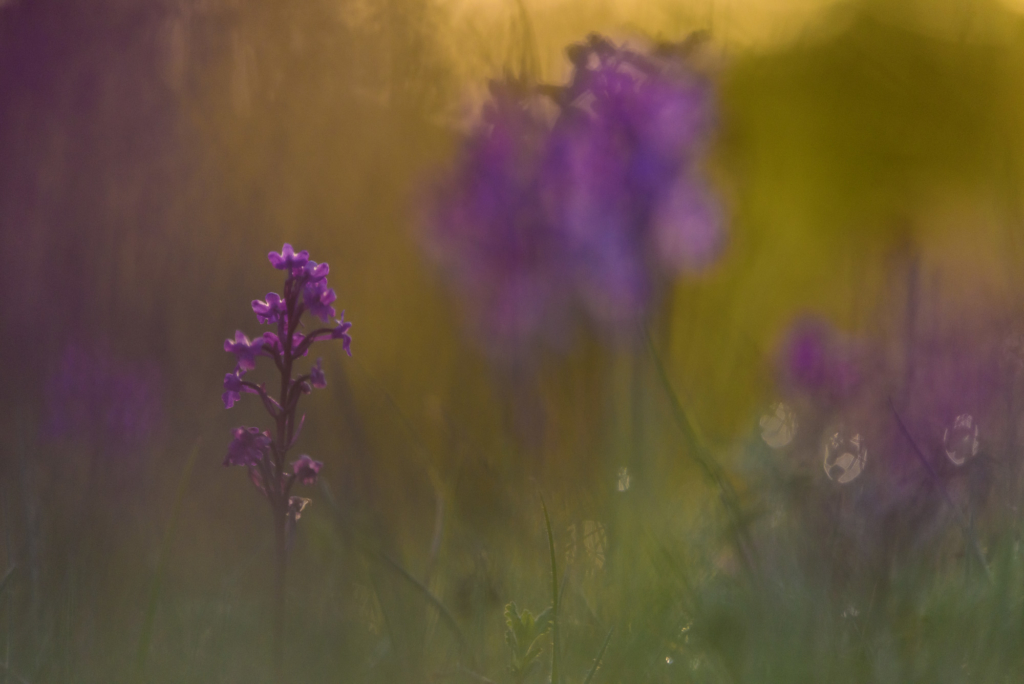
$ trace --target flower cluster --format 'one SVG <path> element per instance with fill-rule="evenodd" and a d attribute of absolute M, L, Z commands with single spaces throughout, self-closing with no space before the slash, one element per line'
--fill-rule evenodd
<path fill-rule="evenodd" d="M 932 480 L 959 477 L 958 473 L 979 469 L 986 451 L 1015 452 L 1013 414 L 1009 412 L 1017 369 L 1016 342 L 997 328 L 990 331 L 982 320 L 958 325 L 947 331 L 926 329 L 888 348 L 879 340 L 847 338 L 823 319 L 807 317 L 796 320 L 785 337 L 780 356 L 780 387 L 788 403 L 779 402 L 761 419 L 762 437 L 771 448 L 788 447 L 799 429 L 803 434 L 794 451 L 819 451 L 813 460 L 822 459 L 826 475 L 841 484 L 852 481 L 868 468 L 896 501 L 908 497 L 908 493 L 932 487 Z M 871 465 L 866 465 L 869 444 L 873 455 Z"/>
<path fill-rule="evenodd" d="M 642 320 L 672 274 L 704 268 L 720 253 L 723 242 L 721 210 L 696 168 L 714 120 L 711 87 L 680 59 L 644 54 L 619 47 L 596 35 L 569 48 L 574 70 L 568 86 L 533 87 L 514 81 L 493 84 L 480 126 L 466 139 L 456 169 L 436 191 L 427 224 L 430 250 L 459 288 L 480 334 L 492 349 L 502 353 L 559 333 L 577 309 L 599 326 L 618 326 Z"/>
<path fill-rule="evenodd" d="M 296 444 L 304 422 L 304 416 L 296 420 L 298 401 L 302 395 L 327 385 L 320 358 L 306 373 L 293 377 L 294 363 L 307 355 L 312 344 L 324 340 L 341 340 L 346 353 L 351 354 L 350 323 L 344 321 L 344 313 L 338 318 L 333 305 L 337 295 L 327 284 L 328 264 L 311 261 L 306 250 L 296 253 L 290 244 L 285 244 L 281 252 L 270 252 L 269 259 L 272 266 L 286 273 L 283 294 L 268 293 L 265 299 L 252 301 L 252 308 L 260 323 L 276 326 L 276 331 L 251 339 L 242 331 L 236 331 L 234 339 L 225 340 L 224 349 L 236 357 L 236 367 L 225 375 L 223 400 L 226 408 L 231 408 L 245 392 L 258 395 L 276 426 L 273 432 L 254 427 L 237 427 L 223 465 L 246 466 L 258 490 L 267 496 L 276 515 L 286 516 L 297 505 L 288 494 L 296 479 L 307 486 L 314 483 L 323 465 L 304 454 L 292 463 L 290 469 L 285 466 L 286 454 Z M 263 383 L 257 384 L 244 379 L 246 372 L 254 369 L 258 357 L 270 358 L 281 375 L 280 391 L 277 397 L 272 396 Z M 333 320 L 333 325 L 321 327 L 307 333 L 300 332 L 302 315 L 307 312 L 326 324 Z"/>

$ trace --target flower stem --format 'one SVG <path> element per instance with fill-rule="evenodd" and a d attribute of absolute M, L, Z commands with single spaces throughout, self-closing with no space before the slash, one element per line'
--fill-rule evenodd
<path fill-rule="evenodd" d="M 283 653 L 285 618 L 285 593 L 287 562 L 286 533 L 286 516 L 285 505 L 274 505 L 275 558 L 274 579 L 272 601 L 272 659 L 273 681 L 277 684 L 283 684 Z"/>

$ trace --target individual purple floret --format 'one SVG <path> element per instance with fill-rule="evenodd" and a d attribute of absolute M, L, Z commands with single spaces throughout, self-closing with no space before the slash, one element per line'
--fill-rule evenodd
<path fill-rule="evenodd" d="M 308 252 L 304 250 L 296 254 L 291 245 L 285 242 L 281 253 L 275 252 L 270 252 L 268 256 L 270 262 L 277 270 L 284 270 L 301 269 L 308 263 L 309 259 Z"/>
<path fill-rule="evenodd" d="M 300 458 L 292 463 L 294 473 L 296 478 L 305 485 L 310 485 L 314 484 L 323 465 L 322 463 L 314 460 L 307 455 L 301 455 Z"/>
<path fill-rule="evenodd" d="M 225 341 L 224 346 L 225 351 L 235 354 L 237 358 L 237 366 L 242 372 L 255 369 L 255 360 L 264 343 L 263 337 L 259 337 L 251 341 L 241 330 L 237 330 L 233 341 L 229 339 Z"/>
<path fill-rule="evenodd" d="M 252 307 L 260 323 L 267 324 L 278 322 L 285 313 L 286 309 L 286 305 L 283 299 L 277 293 L 268 293 L 265 301 L 257 300 L 253 300 Z"/>
<path fill-rule="evenodd" d="M 351 352 L 350 348 L 351 342 L 351 338 L 347 331 L 352 327 L 352 323 L 344 321 L 344 313 L 343 311 L 340 319 L 336 319 L 336 327 L 331 330 L 331 339 L 341 339 L 343 344 L 343 348 L 351 358 Z"/>
<path fill-rule="evenodd" d="M 224 466 L 255 466 L 270 454 L 271 439 L 269 433 L 261 432 L 258 427 L 240 427 L 233 430 L 233 438 L 228 448 L 228 453 L 224 461 Z"/>
<path fill-rule="evenodd" d="M 336 299 L 335 291 L 327 287 L 325 278 L 322 277 L 314 281 L 306 282 L 303 291 L 303 300 L 308 311 L 313 315 L 319 318 L 325 323 L 335 316 L 336 312 L 332 304 Z"/>
<path fill-rule="evenodd" d="M 224 387 L 225 391 L 222 396 L 225 407 L 229 409 L 240 399 L 240 395 L 245 389 L 244 383 L 241 378 L 239 368 L 233 372 L 226 374 L 224 380 Z"/>
<path fill-rule="evenodd" d="M 313 261 L 308 261 L 304 267 L 304 270 L 309 281 L 312 282 L 320 280 L 326 277 L 329 273 L 329 265 L 325 263 L 318 264 Z"/>

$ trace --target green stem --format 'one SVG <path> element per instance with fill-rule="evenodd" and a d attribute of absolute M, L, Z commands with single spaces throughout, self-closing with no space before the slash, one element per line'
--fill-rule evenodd
<path fill-rule="evenodd" d="M 558 617 L 559 601 L 559 589 L 557 575 L 556 556 L 552 529 L 549 514 L 542 496 L 541 503 L 544 515 L 549 547 L 551 571 L 552 605 L 552 630 L 551 684 L 560 684 L 560 675 L 559 670 L 560 660 L 559 656 L 560 646 Z"/>
<path fill-rule="evenodd" d="M 287 560 L 286 533 L 285 527 L 287 503 L 282 506 L 272 506 L 275 518 L 274 524 L 275 538 L 275 567 L 273 593 L 272 618 L 272 658 L 273 680 L 276 684 L 283 684 L 283 651 L 285 624 L 285 591 Z"/>
<path fill-rule="evenodd" d="M 674 419 L 687 444 L 689 454 L 696 462 L 708 480 L 712 482 L 718 490 L 719 496 L 729 516 L 731 525 L 736 536 L 736 545 L 740 560 L 752 578 L 753 564 L 747 553 L 747 547 L 751 547 L 747 538 L 746 529 L 737 495 L 707 446 L 696 423 L 682 405 L 671 383 L 664 365 L 648 330 L 644 328 L 643 333 L 652 356 L 659 380 L 670 402 Z"/>

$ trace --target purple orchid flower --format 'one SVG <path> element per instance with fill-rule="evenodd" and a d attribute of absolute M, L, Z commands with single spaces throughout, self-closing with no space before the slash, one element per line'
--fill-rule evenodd
<path fill-rule="evenodd" d="M 249 467 L 251 479 L 268 499 L 277 516 L 283 517 L 292 480 L 282 471 L 285 454 L 297 443 L 304 419 L 297 411 L 301 396 L 316 388 L 326 387 L 326 378 L 320 358 L 307 374 L 293 377 L 295 360 L 307 355 L 310 347 L 320 341 L 340 339 L 347 354 L 351 355 L 350 323 L 344 321 L 344 311 L 334 327 L 324 327 L 305 335 L 298 331 L 302 315 L 307 312 L 326 322 L 335 316 L 336 292 L 327 285 L 328 264 L 311 261 L 305 251 L 296 253 L 290 244 L 285 244 L 281 252 L 272 252 L 267 256 L 274 267 L 286 271 L 283 294 L 269 293 L 264 301 L 253 301 L 252 307 L 262 323 L 276 324 L 277 329 L 250 340 L 243 331 L 237 331 L 234 340 L 225 340 L 224 349 L 237 357 L 235 370 L 225 375 L 223 399 L 226 408 L 231 408 L 246 393 L 257 394 L 276 426 L 275 433 L 261 432 L 259 428 L 236 428 L 224 464 Z M 270 357 L 280 374 L 280 395 L 271 396 L 264 384 L 254 384 L 243 379 L 245 372 L 254 369 L 259 356 Z M 304 456 L 297 463 L 299 480 L 312 482 L 323 465 Z"/>
<path fill-rule="evenodd" d="M 310 346 L 321 341 L 341 339 L 346 353 L 351 354 L 350 324 L 339 318 L 335 328 L 321 328 L 307 334 L 299 332 L 302 316 L 307 312 L 326 323 L 335 316 L 336 292 L 327 286 L 328 264 L 310 261 L 307 251 L 297 252 L 287 242 L 280 252 L 269 252 L 268 259 L 275 268 L 286 272 L 282 294 L 269 293 L 264 301 L 252 301 L 252 308 L 262 324 L 276 324 L 276 330 L 251 340 L 241 331 L 225 343 L 225 349 L 238 357 L 235 371 L 225 375 L 223 401 L 229 409 L 246 393 L 257 394 L 274 424 L 274 431 L 262 431 L 257 427 L 235 428 L 224 462 L 224 466 L 245 466 L 255 488 L 268 500 L 274 519 L 276 566 L 274 593 L 274 649 L 280 652 L 284 619 L 284 580 L 289 550 L 301 509 L 295 505 L 302 498 L 289 495 L 296 480 L 308 485 L 315 482 L 323 464 L 304 455 L 292 463 L 292 473 L 286 472 L 287 454 L 298 443 L 305 417 L 297 410 L 302 396 L 327 385 L 320 358 L 307 374 L 295 376 L 295 361 L 308 354 Z M 280 386 L 276 398 L 268 392 L 265 383 L 257 384 L 241 379 L 245 372 L 254 368 L 257 356 L 269 357 L 280 374 Z"/>

